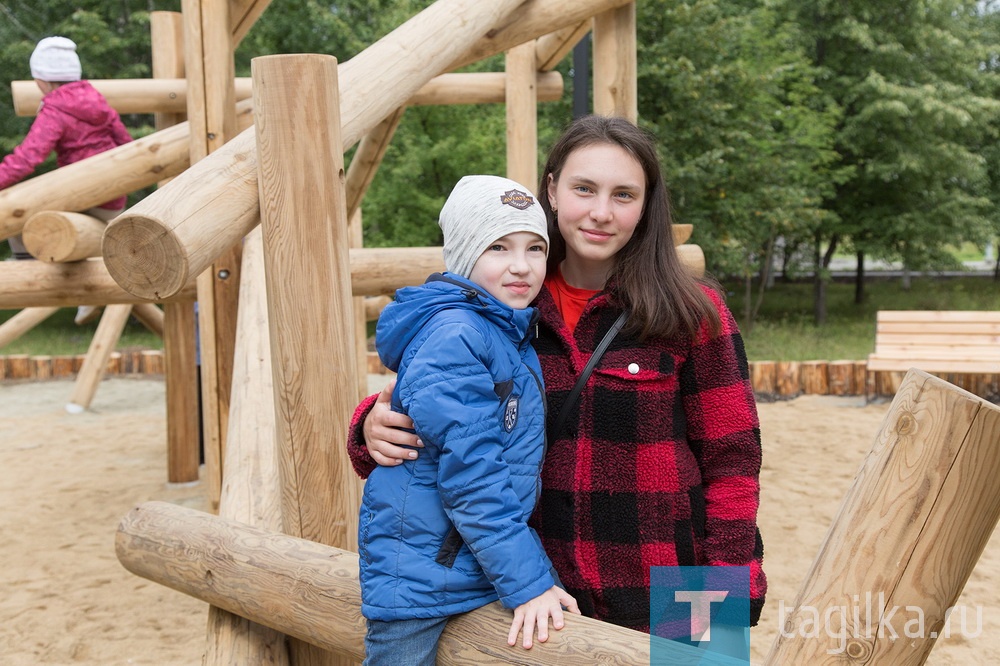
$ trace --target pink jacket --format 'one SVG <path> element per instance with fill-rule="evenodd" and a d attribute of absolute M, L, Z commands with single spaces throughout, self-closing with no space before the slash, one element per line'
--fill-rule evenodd
<path fill-rule="evenodd" d="M 28 177 L 55 149 L 58 167 L 65 166 L 131 141 L 132 139 L 115 110 L 109 106 L 105 98 L 88 81 L 77 81 L 62 85 L 44 97 L 36 118 L 23 142 L 0 163 L 0 191 Z M 124 208 L 126 196 L 101 204 L 102 208 Z"/>

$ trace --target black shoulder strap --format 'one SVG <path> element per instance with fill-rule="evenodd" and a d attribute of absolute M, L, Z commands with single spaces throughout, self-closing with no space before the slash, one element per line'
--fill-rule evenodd
<path fill-rule="evenodd" d="M 628 318 L 630 312 L 626 310 L 621 313 L 595 349 L 573 388 L 567 397 L 557 417 L 554 428 L 550 435 L 550 440 L 554 441 L 561 431 L 569 414 L 579 397 L 585 385 L 597 364 Z"/>

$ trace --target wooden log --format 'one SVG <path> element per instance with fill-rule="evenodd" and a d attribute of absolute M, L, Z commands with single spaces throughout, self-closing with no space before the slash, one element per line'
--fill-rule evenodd
<path fill-rule="evenodd" d="M 101 255 L 101 242 L 107 223 L 87 214 L 65 211 L 41 211 L 32 215 L 25 223 L 22 233 L 22 239 L 27 250 L 37 259 L 50 263 L 70 262 Z"/>
<path fill-rule="evenodd" d="M 593 101 L 595 114 L 623 117 L 633 122 L 638 122 L 636 9 L 634 2 L 630 2 L 594 16 L 593 29 Z"/>
<path fill-rule="evenodd" d="M 164 336 L 164 323 L 165 315 L 164 311 L 154 304 L 150 303 L 142 303 L 133 305 L 131 314 L 150 331 L 162 339 Z M 183 307 L 190 308 L 189 304 L 184 304 Z"/>
<path fill-rule="evenodd" d="M 773 396 L 777 394 L 777 374 L 776 363 L 772 361 L 755 361 L 750 364 L 751 382 L 755 393 L 768 397 Z"/>
<path fill-rule="evenodd" d="M 63 378 L 75 375 L 74 359 L 74 355 L 57 355 L 52 358 L 53 377 L 58 378 Z"/>
<path fill-rule="evenodd" d="M 377 320 L 386 305 L 393 300 L 391 297 L 384 295 L 380 296 L 371 296 L 365 298 L 365 316 L 367 321 L 372 321 Z"/>
<path fill-rule="evenodd" d="M 140 352 L 142 360 L 141 362 L 143 374 L 150 375 L 161 375 L 165 373 L 164 358 L 164 354 L 162 350 L 143 350 Z"/>
<path fill-rule="evenodd" d="M 705 261 L 704 254 L 700 246 L 688 244 L 676 246 L 676 250 L 681 263 L 694 275 L 699 277 L 703 275 L 705 270 Z"/>
<path fill-rule="evenodd" d="M 510 16 L 500 25 L 489 31 L 471 48 L 453 62 L 445 69 L 452 71 L 496 54 L 504 52 L 515 46 L 567 27 L 575 27 L 599 14 L 628 4 L 630 0 L 528 0 L 522 4 L 516 13 Z"/>
<path fill-rule="evenodd" d="M 776 387 L 778 395 L 784 397 L 795 397 L 801 394 L 800 362 L 780 361 L 776 363 Z"/>
<path fill-rule="evenodd" d="M 538 38 L 535 44 L 535 59 L 536 69 L 542 72 L 548 72 L 556 67 L 563 59 L 591 29 L 591 20 L 585 20 L 576 25 L 571 25 Z M 539 100 L 543 100 L 541 91 L 539 88 Z"/>
<path fill-rule="evenodd" d="M 190 160 L 195 165 L 221 148 L 236 135 L 236 118 L 232 111 L 235 100 L 233 43 L 230 29 L 229 0 L 182 0 L 182 9 L 185 19 L 185 67 L 189 88 L 187 111 L 191 131 Z M 236 238 L 213 257 L 210 269 L 199 273 L 197 278 L 204 438 L 204 447 L 221 461 L 227 431 L 235 341 L 242 238 Z"/>
<path fill-rule="evenodd" d="M 108 356 L 104 368 L 104 374 L 118 375 L 122 374 L 123 356 L 119 351 L 112 351 Z"/>
<path fill-rule="evenodd" d="M 166 100 L 176 104 L 176 108 L 168 110 L 159 105 L 153 108 L 143 109 L 143 113 L 154 112 L 154 127 L 159 130 L 181 123 L 186 119 L 186 106 L 187 84 L 185 79 L 183 17 L 180 12 L 156 11 L 150 13 L 151 51 L 151 72 L 154 81 L 160 84 L 170 79 L 182 83 L 177 89 L 166 94 Z M 121 108 L 113 96 L 102 90 L 102 93 L 110 105 L 121 113 L 129 113 Z M 91 84 L 100 91 L 99 82 L 91 80 Z M 251 96 L 248 89 L 242 98 Z"/>
<path fill-rule="evenodd" d="M 353 329 L 342 325 L 353 317 L 348 271 L 348 229 L 343 178 L 336 58 L 319 55 L 258 57 L 251 62 L 254 81 L 262 217 L 278 443 L 283 493 L 284 532 L 355 551 L 360 490 L 343 443 L 358 386 Z M 324 308 L 314 307 L 313 293 L 324 294 Z M 294 166 L 304 161 L 311 165 L 308 171 Z"/>
<path fill-rule="evenodd" d="M 236 47 L 243 39 L 260 16 L 270 4 L 271 0 L 230 0 L 228 13 L 232 38 L 232 48 Z"/>
<path fill-rule="evenodd" d="M 171 125 L 183 122 L 187 109 L 188 81 L 180 76 L 160 78 L 88 80 L 92 85 L 105 96 L 111 106 L 121 113 L 151 113 L 175 117 Z M 502 72 L 462 72 L 442 74 L 433 78 L 421 87 L 405 102 L 405 106 L 497 104 L 506 102 L 506 74 Z M 33 80 L 12 82 L 15 111 L 19 116 L 34 116 L 42 97 Z M 563 97 L 564 85 L 560 72 L 538 72 L 535 80 L 539 101 L 557 101 Z M 249 100 L 252 96 L 251 78 L 238 76 L 234 81 L 236 100 Z M 154 14 L 175 14 L 172 12 L 154 12 Z M 584 24 L 589 31 L 589 22 Z"/>
<path fill-rule="evenodd" d="M 115 539 L 116 554 L 124 567 L 133 573 L 318 646 L 359 660 L 363 654 L 364 621 L 360 613 L 357 554 L 164 502 L 147 502 L 133 509 L 121 519 Z M 567 664 L 650 664 L 650 637 L 643 633 L 580 616 L 567 615 L 565 628 L 551 632 L 548 642 L 536 644 L 530 651 L 505 645 L 511 614 L 494 603 L 450 620 L 440 640 L 437 658 L 439 666 L 478 664 L 562 665 Z M 704 652 L 698 651 L 693 660 L 670 662 L 696 664 Z M 669 656 L 692 653 L 679 645 Z"/>
<path fill-rule="evenodd" d="M 53 378 L 52 361 L 52 356 L 46 355 L 37 355 L 30 358 L 33 366 L 32 375 L 34 379 L 42 380 Z"/>
<path fill-rule="evenodd" d="M 224 478 L 215 497 L 220 517 L 271 532 L 278 532 L 282 529 L 280 480 L 276 453 L 275 416 L 272 399 L 273 391 L 262 239 L 259 226 L 247 237 L 242 259 L 236 352 L 233 373 L 233 389 L 226 441 L 225 461 L 220 470 Z M 290 659 L 283 634 L 216 606 L 211 606 L 209 612 L 205 666 L 240 664 L 272 664 L 276 666 L 288 666 Z"/>
<path fill-rule="evenodd" d="M 827 367 L 828 363 L 825 361 L 803 361 L 800 365 L 800 376 L 802 391 L 808 395 L 825 395 L 829 393 L 829 387 L 827 373 Z"/>
<path fill-rule="evenodd" d="M 158 179 L 175 175 L 187 168 L 187 125 L 183 124 L 134 141 L 36 177 L 25 180 L 0 192 L 0 238 L 6 238 L 20 233 L 25 222 L 34 213 L 43 210 L 83 210 L 152 184 Z"/>
<path fill-rule="evenodd" d="M 320 55 L 256 57 L 251 63 L 256 113 L 262 227 L 268 302 L 283 528 L 289 534 L 350 550 L 356 550 L 361 489 L 345 451 L 344 434 L 348 430 L 351 407 L 360 397 L 354 326 L 344 325 L 355 317 L 349 280 L 349 244 L 336 58 Z M 325 653 L 307 642 L 290 641 L 289 648 L 292 663 L 351 664 L 350 660 Z M 325 308 L 313 307 L 315 293 L 323 293 Z M 306 170 L 296 167 L 304 162 L 311 166 Z M 324 349 L 318 357 L 313 350 Z"/>
<path fill-rule="evenodd" d="M 59 307 L 33 307 L 24 309 L 0 325 L 0 348 L 3 348 L 19 338 L 56 312 Z"/>
<path fill-rule="evenodd" d="M 132 304 L 156 299 L 143 299 L 123 290 L 110 276 L 103 262 L 98 258 L 67 264 L 49 264 L 37 261 L 20 261 L 0 262 L 0 309 L 19 309 L 29 307 L 65 307 L 83 305 Z M 189 284 L 175 297 L 167 300 L 182 302 L 193 302 L 195 295 L 194 284 Z"/>
<path fill-rule="evenodd" d="M 66 411 L 73 414 L 80 413 L 89 408 L 101 380 L 108 369 L 112 354 L 131 312 L 131 305 L 124 304 L 106 306 L 88 350 L 86 358 L 78 376 L 69 402 L 66 406 Z"/>
<path fill-rule="evenodd" d="M 830 395 L 841 396 L 857 395 L 863 392 L 863 387 L 859 388 L 855 386 L 855 362 L 848 360 L 837 360 L 829 363 L 827 367 L 828 377 L 828 391 Z"/>
<path fill-rule="evenodd" d="M 198 375 L 196 361 L 195 328 L 195 313 L 193 305 L 188 304 L 167 304 L 161 315 L 161 324 L 165 341 L 169 340 L 160 356 L 165 377 L 167 421 L 167 477 L 169 483 L 187 483 L 199 480 L 199 424 Z M 148 361 L 144 358 L 143 372 L 150 370 Z"/>
<path fill-rule="evenodd" d="M 55 265 L 32 261 L 0 262 L 0 309 L 19 309 L 27 307 L 68 307 L 80 304 L 89 305 L 154 302 L 194 302 L 196 289 L 192 282 L 173 297 L 162 299 L 146 299 L 126 291 L 111 278 L 103 262 L 97 258 L 84 261 Z M 376 296 L 392 294 L 398 287 L 421 284 L 431 272 L 445 270 L 441 247 L 421 248 L 358 248 L 350 250 L 352 293 L 357 296 Z M 695 273 L 704 271 L 704 256 L 698 246 L 685 245 L 677 247 L 681 260 Z"/>
<path fill-rule="evenodd" d="M 675 246 L 681 245 L 687 242 L 691 237 L 693 230 L 693 224 L 681 224 L 675 223 L 671 225 L 671 230 L 673 241 Z"/>
<path fill-rule="evenodd" d="M 510 49 L 506 54 L 505 65 L 507 77 L 506 132 L 506 176 L 537 194 L 538 183 L 537 98 L 534 82 L 536 77 L 535 54 L 535 43 L 530 41 Z"/>
<path fill-rule="evenodd" d="M 869 384 L 874 380 L 867 368 L 867 361 L 854 361 L 854 383 L 856 394 L 869 396 L 873 387 Z"/>
<path fill-rule="evenodd" d="M 782 629 L 772 646 L 765 664 L 891 664 L 903 666 L 924 664 L 938 636 L 945 632 L 948 608 L 953 607 L 1000 518 L 1000 486 L 995 482 L 1000 470 L 1000 409 L 921 371 L 911 370 L 903 381 L 871 449 L 848 492 L 789 614 L 778 620 Z M 835 620 L 843 629 L 843 640 L 836 636 L 839 631 L 806 635 L 806 624 L 842 607 Z M 914 623 L 919 612 L 919 632 Z"/>
<path fill-rule="evenodd" d="M 6 357 L 6 372 L 5 374 L 7 379 L 31 379 L 32 367 L 29 354 L 13 354 Z"/>
<path fill-rule="evenodd" d="M 405 102 L 405 106 L 442 105 L 502 103 L 507 101 L 508 78 L 505 72 L 465 72 L 440 74 L 425 84 Z M 557 72 L 536 72 L 533 81 L 539 101 L 547 102 L 561 100 L 564 90 L 563 77 Z"/>
<path fill-rule="evenodd" d="M 358 390 L 357 395 L 358 402 L 368 395 L 367 360 L 368 317 L 367 317 L 365 297 L 353 296 L 351 300 L 353 319 L 353 336 L 355 352 L 356 376 Z M 347 235 L 351 247 L 356 248 L 363 246 L 363 225 L 362 212 L 360 207 L 349 220 Z"/>
<path fill-rule="evenodd" d="M 111 223 L 105 236 L 104 255 L 111 274 L 130 292 L 167 295 L 190 280 L 258 223 L 257 167 L 253 129 L 246 130 L 206 160 L 197 163 L 165 187 L 152 194 Z M 433 76 L 453 67 L 453 58 L 469 51 L 478 35 L 491 34 L 486 40 L 495 47 L 498 36 L 517 34 L 519 38 L 499 51 L 569 24 L 575 25 L 592 14 L 595 7 L 604 8 L 621 4 L 607 0 L 518 1 L 512 0 L 483 3 L 466 0 L 439 0 L 342 66 L 338 75 L 345 92 L 341 99 L 343 149 L 350 147 Z M 517 17 L 497 32 L 489 32 L 520 7 Z"/>
<path fill-rule="evenodd" d="M 189 167 L 189 131 L 187 122 L 174 126 L 77 162 L 21 182 L 0 192 L 0 239 L 21 233 L 24 222 L 33 214 L 42 210 L 84 210 L 176 175 Z M 245 100 L 237 105 L 238 125 L 242 117 L 252 114 L 252 102 Z"/>

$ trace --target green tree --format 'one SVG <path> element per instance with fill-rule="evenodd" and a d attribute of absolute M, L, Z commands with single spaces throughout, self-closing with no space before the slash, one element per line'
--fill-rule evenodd
<path fill-rule="evenodd" d="M 844 247 L 857 253 L 862 268 L 864 256 L 901 260 L 911 269 L 945 265 L 951 258 L 942 250 L 945 243 L 982 239 L 989 228 L 985 160 L 977 152 L 998 113 L 997 100 L 982 94 L 984 77 L 993 75 L 980 67 L 985 55 L 976 32 L 976 12 L 974 6 L 954 0 L 890 0 L 874 3 L 863 0 L 797 0 L 784 5 L 801 26 L 814 63 L 821 73 L 816 81 L 823 92 L 843 109 L 843 118 L 837 128 L 838 167 L 850 175 L 824 204 L 831 214 L 815 235 L 817 262 L 815 315 L 820 324 L 825 318 L 825 272 L 836 248 Z M 858 274 L 857 301 L 863 298 L 863 272 Z"/>
<path fill-rule="evenodd" d="M 836 158 L 830 147 L 839 110 L 813 84 L 814 70 L 799 44 L 796 29 L 765 3 L 709 0 L 658 0 L 639 3 L 639 65 L 640 119 L 657 134 L 679 222 L 694 224 L 695 240 L 704 248 L 710 269 L 715 273 L 743 276 L 749 288 L 750 278 L 769 265 L 775 242 L 780 237 L 794 238 L 819 227 L 827 214 L 821 204 L 831 194 L 834 175 L 827 166 Z M 751 299 L 747 299 L 746 322 L 752 318 Z"/>

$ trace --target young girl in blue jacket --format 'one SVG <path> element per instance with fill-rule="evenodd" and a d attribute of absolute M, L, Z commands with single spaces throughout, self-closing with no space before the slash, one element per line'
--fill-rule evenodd
<path fill-rule="evenodd" d="M 375 469 L 366 483 L 359 521 L 359 541 L 362 611 L 368 622 L 365 665 L 434 664 L 438 640 L 450 615 L 470 611 L 496 600 L 515 611 L 507 642 L 514 645 L 520 632 L 524 648 L 530 648 L 536 630 L 539 642 L 547 639 L 549 618 L 557 630 L 563 626 L 563 607 L 578 614 L 577 602 L 557 585 L 552 566 L 528 520 L 539 496 L 541 467 L 545 452 L 545 397 L 538 357 L 531 343 L 538 312 L 531 306 L 544 281 L 548 240 L 545 215 L 538 201 L 516 182 L 493 176 L 467 176 L 457 184 L 440 213 L 447 273 L 432 275 L 423 286 L 400 289 L 379 318 L 375 343 L 383 363 L 397 374 L 391 409 L 408 415 L 425 446 L 423 456 L 402 465 Z"/>

